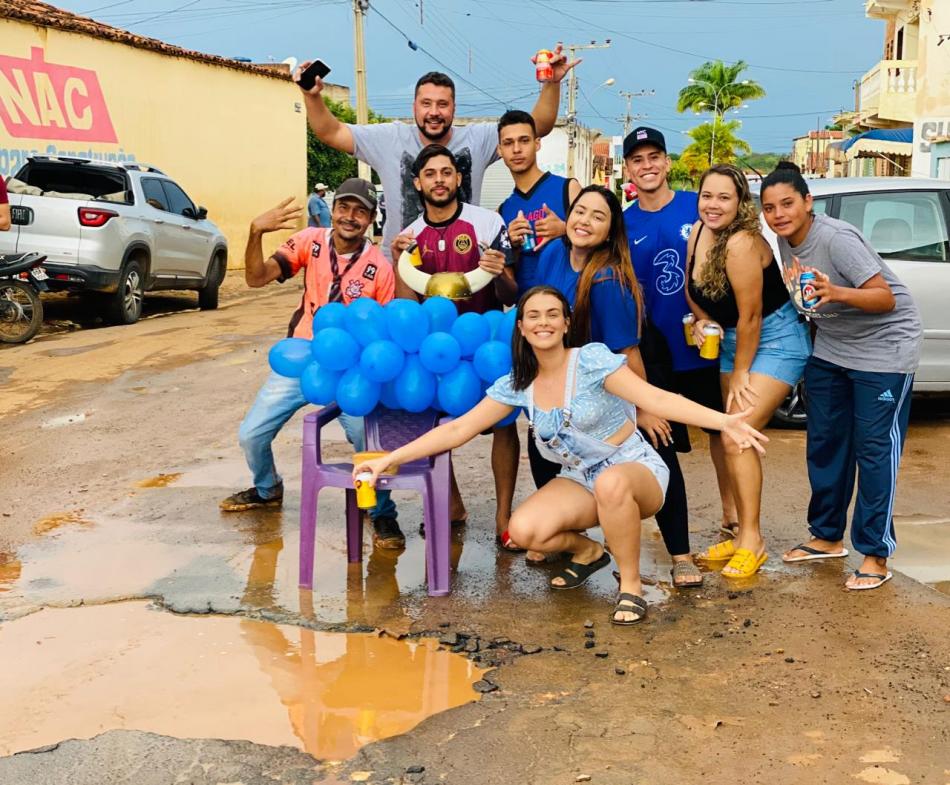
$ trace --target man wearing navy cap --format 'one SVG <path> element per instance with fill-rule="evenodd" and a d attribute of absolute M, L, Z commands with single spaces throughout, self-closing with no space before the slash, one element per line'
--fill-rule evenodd
<path fill-rule="evenodd" d="M 723 409 L 719 378 L 718 362 L 700 358 L 696 347 L 686 345 L 682 319 L 690 310 L 686 301 L 686 248 L 692 226 L 698 218 L 696 192 L 672 190 L 667 182 L 671 164 L 663 134 L 654 128 L 637 127 L 623 141 L 623 151 L 626 174 L 637 188 L 638 198 L 624 213 L 630 249 L 636 273 L 643 289 L 647 326 L 641 348 L 650 381 L 717 410 Z M 721 437 L 710 432 L 710 450 L 715 467 L 722 501 L 724 530 L 731 528 L 738 517 L 730 490 Z M 661 423 L 646 433 L 655 442 L 672 435 L 678 449 L 688 452 L 689 442 L 685 427 Z M 677 493 L 669 493 L 666 512 L 676 506 Z M 684 487 L 680 496 L 684 521 L 686 516 Z"/>

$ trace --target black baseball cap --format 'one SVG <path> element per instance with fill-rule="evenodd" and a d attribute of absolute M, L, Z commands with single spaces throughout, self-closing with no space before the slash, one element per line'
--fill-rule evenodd
<path fill-rule="evenodd" d="M 664 135 L 659 131 L 655 129 L 647 127 L 637 127 L 629 134 L 625 138 L 623 142 L 623 157 L 625 158 L 632 154 L 637 147 L 646 144 L 654 145 L 665 153 L 667 152 Z"/>
<path fill-rule="evenodd" d="M 353 198 L 359 201 L 370 210 L 376 211 L 377 207 L 377 200 L 375 188 L 370 182 L 360 178 L 349 178 L 342 183 L 336 190 L 333 199 L 338 200 L 342 198 Z"/>

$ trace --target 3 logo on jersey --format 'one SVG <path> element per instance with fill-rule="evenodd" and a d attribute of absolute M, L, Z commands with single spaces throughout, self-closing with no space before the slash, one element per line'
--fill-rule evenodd
<path fill-rule="evenodd" d="M 655 269 L 655 288 L 662 295 L 673 295 L 680 291 L 685 283 L 685 275 L 680 265 L 680 255 L 675 249 L 667 248 L 657 254 L 653 261 L 653 265 Z"/>

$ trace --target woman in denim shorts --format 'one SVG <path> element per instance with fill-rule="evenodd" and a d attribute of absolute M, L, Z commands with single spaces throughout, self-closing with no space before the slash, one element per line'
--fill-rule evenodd
<path fill-rule="evenodd" d="M 712 324 L 722 334 L 720 361 L 721 388 L 727 412 L 748 411 L 751 426 L 762 429 L 801 377 L 812 348 L 808 330 L 792 304 L 780 268 L 766 240 L 761 235 L 758 214 L 744 175 L 732 165 L 715 165 L 704 173 L 699 184 L 699 220 L 693 228 L 688 247 L 688 301 L 697 318 L 693 332 L 699 346 L 703 343 L 703 330 Z M 759 454 L 730 444 L 726 451 L 730 477 L 737 504 L 739 528 L 735 538 L 711 547 L 704 555 L 707 560 L 729 560 L 722 572 L 725 577 L 746 578 L 755 574 L 768 558 L 760 524 L 762 469 Z"/>
<path fill-rule="evenodd" d="M 668 475 L 667 467 L 635 428 L 637 404 L 665 418 L 717 430 L 744 447 L 763 451 L 765 437 L 745 422 L 747 413 L 723 414 L 648 384 L 627 367 L 627 359 L 597 342 L 569 349 L 570 307 L 562 292 L 552 287 L 540 286 L 528 290 L 519 301 L 516 328 L 512 338 L 513 372 L 497 380 L 480 403 L 464 415 L 381 458 L 354 466 L 354 475 L 370 471 L 374 478 L 390 467 L 457 448 L 522 406 L 528 410 L 538 448 L 544 457 L 562 464 L 562 473 L 531 495 L 512 515 L 508 533 L 519 546 L 546 553 L 570 552 L 572 562 L 550 582 L 553 589 L 572 589 L 584 584 L 593 573 L 611 563 L 603 545 L 581 534 L 600 523 L 620 572 L 620 592 L 610 620 L 617 625 L 634 625 L 647 615 L 639 571 L 641 518 L 652 516 L 662 506 Z"/>

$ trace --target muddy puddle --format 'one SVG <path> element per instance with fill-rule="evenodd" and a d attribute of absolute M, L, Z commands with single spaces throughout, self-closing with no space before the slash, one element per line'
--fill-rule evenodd
<path fill-rule="evenodd" d="M 5 710 L 0 714 L 0 756 L 72 738 L 86 739 L 112 729 L 134 729 L 182 738 L 241 739 L 267 745 L 297 747 L 319 759 L 344 760 L 368 743 L 407 732 L 429 716 L 479 699 L 472 685 L 483 673 L 463 656 L 437 650 L 434 640 L 409 642 L 368 634 L 329 633 L 228 616 L 179 616 L 149 608 L 147 602 L 128 602 L 71 609 L 48 609 L 0 626 L 0 648 L 4 653 L 0 685 Z"/>
<path fill-rule="evenodd" d="M 919 581 L 933 585 L 939 591 L 950 594 L 950 518 L 915 514 L 913 515 L 895 515 L 894 520 L 898 546 L 895 556 L 891 562 L 892 567 Z"/>

